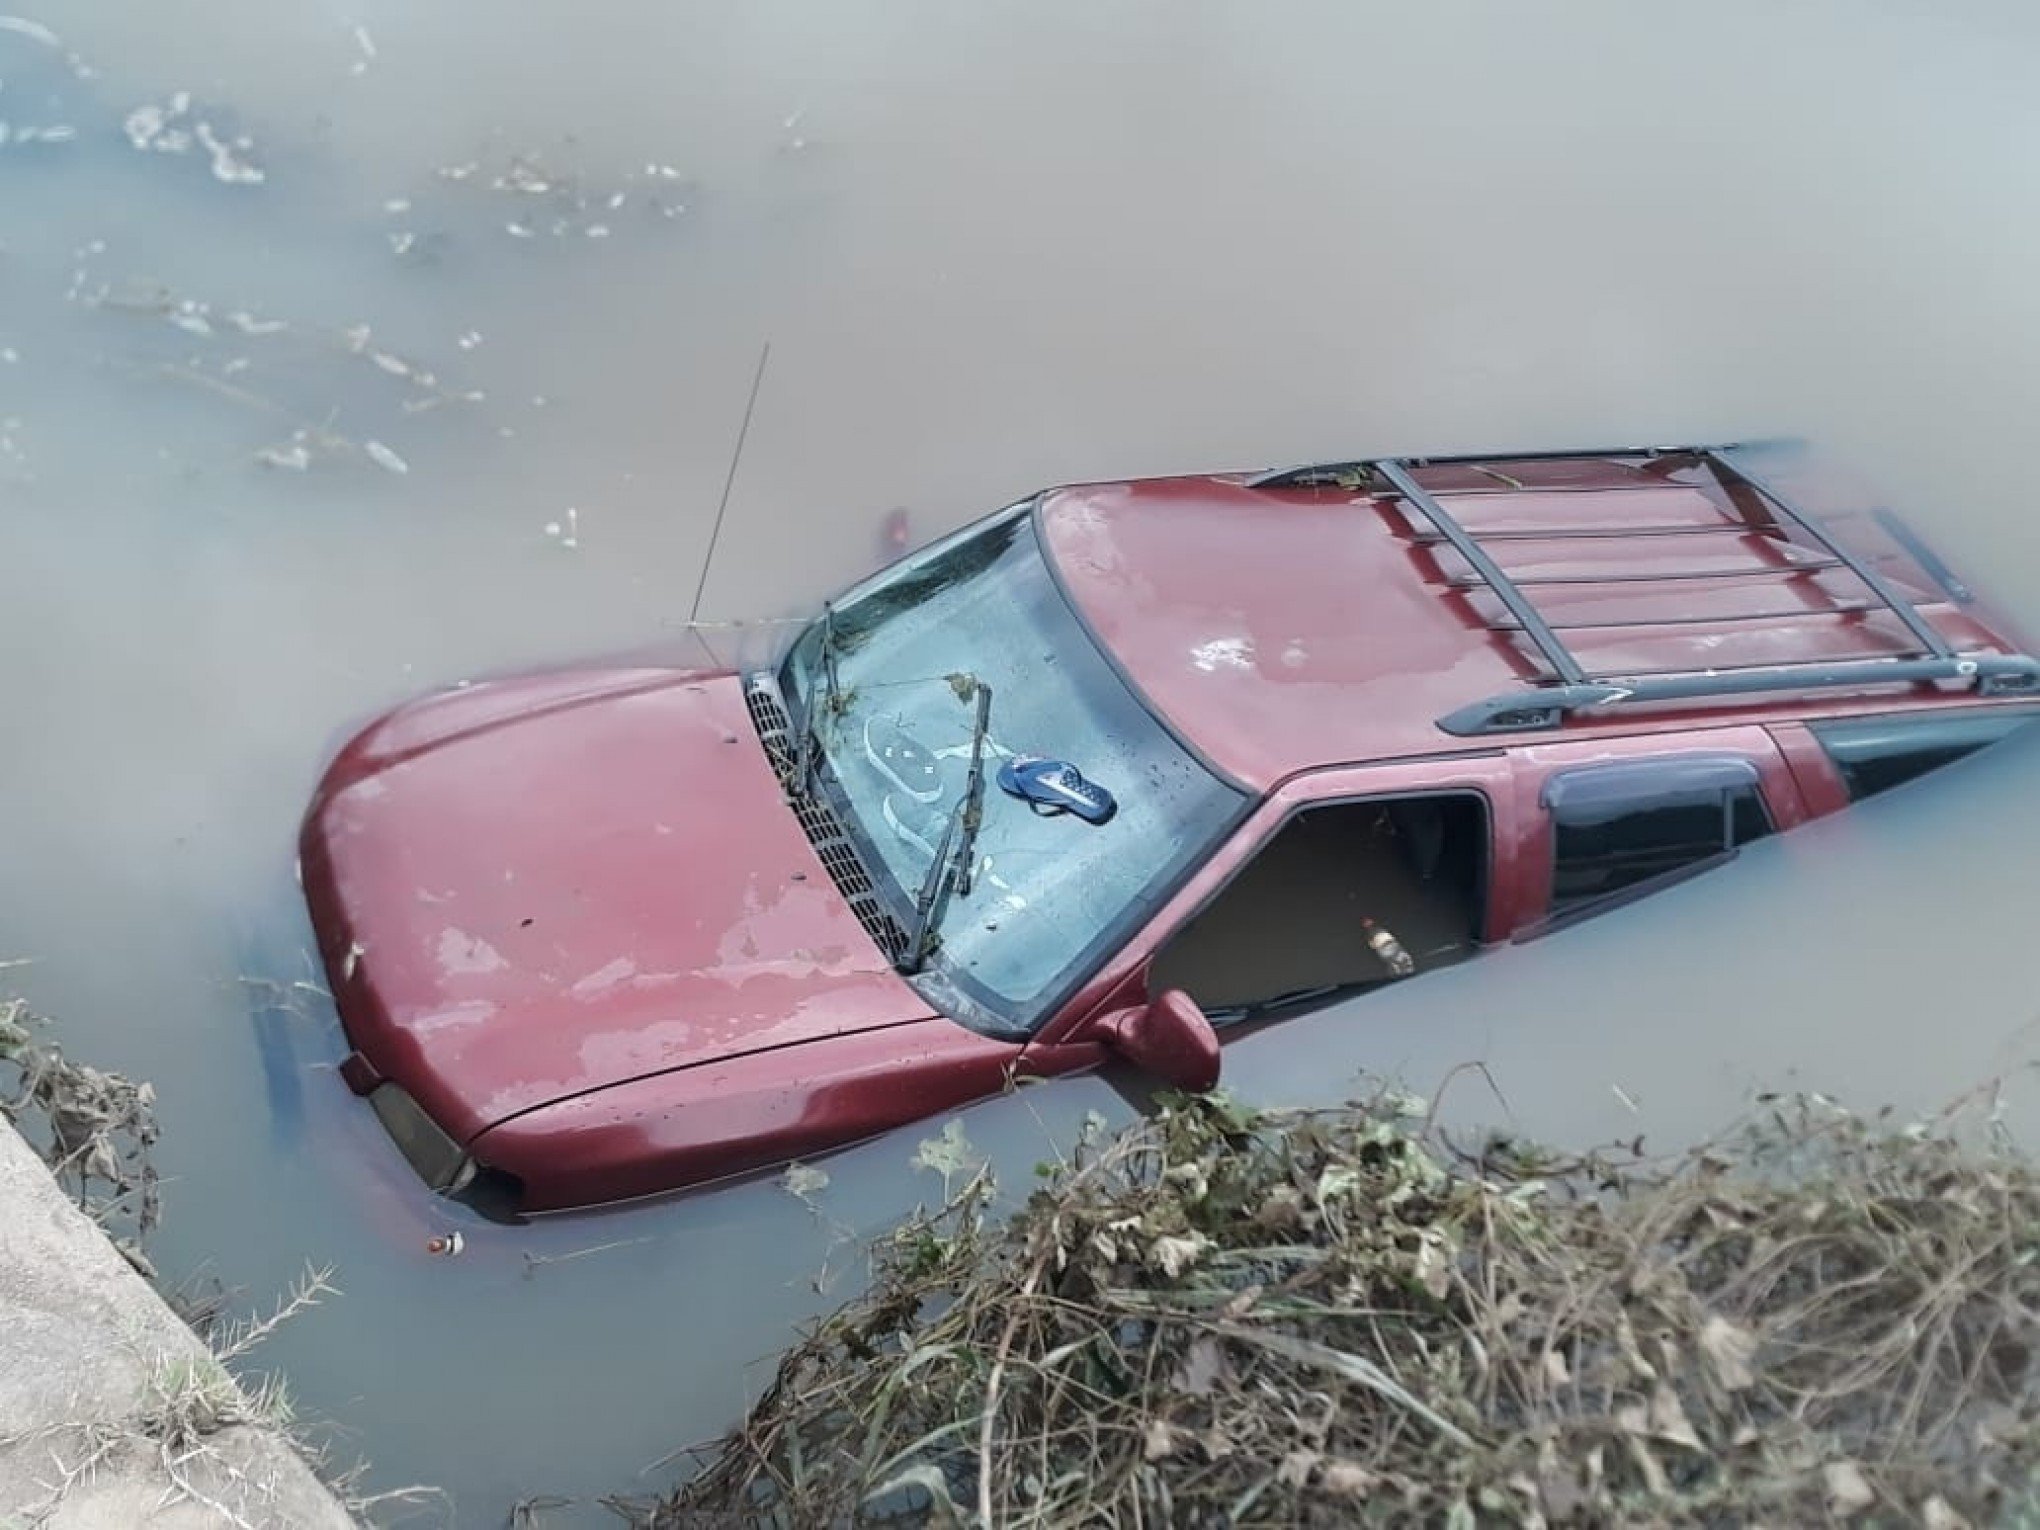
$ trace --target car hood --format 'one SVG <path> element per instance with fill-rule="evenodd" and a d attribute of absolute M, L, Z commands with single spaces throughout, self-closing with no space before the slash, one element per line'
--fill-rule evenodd
<path fill-rule="evenodd" d="M 501 682 L 401 709 L 361 735 L 335 760 L 304 824 L 301 865 L 309 905 L 349 1041 L 376 1073 L 400 1084 L 459 1142 L 524 1111 L 651 1074 L 928 1019 L 930 1006 L 898 976 L 839 891 L 792 814 L 749 719 L 739 678 L 663 671 Z"/>

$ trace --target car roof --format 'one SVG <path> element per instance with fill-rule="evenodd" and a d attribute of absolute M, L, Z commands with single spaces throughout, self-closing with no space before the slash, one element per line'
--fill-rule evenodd
<path fill-rule="evenodd" d="M 1524 733 L 1510 698 L 1553 696 L 1567 680 L 1626 678 L 1628 703 L 1542 721 L 1573 735 L 1893 708 L 1937 691 L 1852 678 L 1868 662 L 1907 661 L 1951 674 L 1958 654 L 2018 654 L 2018 648 L 1905 528 L 1828 479 L 1795 475 L 1792 499 L 1720 453 L 1683 450 L 1442 459 L 1378 459 L 1262 475 L 1201 475 L 1070 486 L 1042 495 L 1037 520 L 1063 589 L 1128 679 L 1183 740 L 1236 782 L 1261 791 L 1302 770 L 1466 748 L 1458 733 Z M 1826 666 L 1828 689 L 1748 692 L 1748 674 L 1787 666 Z M 1718 693 L 1650 701 L 1647 688 L 1684 685 Z M 2010 685 L 2024 689 L 2040 666 L 2013 659 Z M 1804 486 L 1817 486 L 1817 513 L 1794 515 Z"/>

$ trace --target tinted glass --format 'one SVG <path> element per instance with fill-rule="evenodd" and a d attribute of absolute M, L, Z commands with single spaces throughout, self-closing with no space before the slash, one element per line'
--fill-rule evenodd
<path fill-rule="evenodd" d="M 1951 714 L 1905 716 L 1811 724 L 1810 728 L 1836 766 L 1852 801 L 1875 795 L 1959 759 L 2005 737 L 2040 717 L 2040 712 L 2022 708 Z"/>
<path fill-rule="evenodd" d="M 1666 770 L 1668 790 L 1652 791 L 1648 770 L 1624 765 L 1627 775 L 1622 793 L 1600 792 L 1560 796 L 1553 807 L 1554 845 L 1553 916 L 1570 912 L 1655 878 L 1662 877 L 1770 832 L 1772 827 L 1755 784 L 1746 781 L 1695 788 L 1679 780 L 1674 767 Z"/>

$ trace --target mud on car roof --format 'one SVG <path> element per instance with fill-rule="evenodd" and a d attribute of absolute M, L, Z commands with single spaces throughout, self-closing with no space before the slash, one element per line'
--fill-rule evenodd
<path fill-rule="evenodd" d="M 1257 490 L 1336 488 L 1399 504 L 1415 543 L 1452 555 L 1463 569 L 1446 572 L 1447 588 L 1474 603 L 1488 631 L 1513 637 L 1534 670 L 1524 688 L 1486 696 L 1436 718 L 1439 729 L 1460 736 L 1557 729 L 1571 716 L 1648 703 L 1755 697 L 1768 693 L 1948 682 L 1987 697 L 2040 692 L 2040 660 L 2007 647 L 1980 625 L 1951 620 L 1952 638 L 1877 562 L 1799 505 L 1761 463 L 1775 443 L 1444 457 L 1375 458 L 1284 469 L 1245 480 Z M 1842 514 L 1870 518 L 1892 551 L 1932 585 L 1932 606 L 1958 612 L 1975 598 L 1888 510 L 1853 507 Z M 1594 492 L 1603 502 L 1575 524 L 1510 513 L 1513 500 L 1547 509 L 1550 495 Z M 1772 635 L 1781 622 L 1803 635 L 1811 619 L 1825 624 L 1831 643 L 1782 652 Z M 1592 662 L 1583 649 L 1613 638 L 1629 663 Z M 1634 516 L 1611 515 L 1605 497 L 1626 492 L 1634 498 Z M 1649 563 L 1636 561 L 1640 543 L 1649 547 Z M 1702 494 L 1666 494 L 1682 484 Z"/>

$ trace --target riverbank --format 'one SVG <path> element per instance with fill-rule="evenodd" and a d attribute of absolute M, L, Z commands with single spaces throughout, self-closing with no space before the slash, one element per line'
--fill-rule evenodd
<path fill-rule="evenodd" d="M 356 1522 L 287 1439 L 277 1397 L 250 1395 L 138 1270 L 146 1262 L 137 1246 L 125 1254 L 60 1188 L 43 1160 L 0 1110 L 0 1530 L 194 1530 L 222 1526 L 300 1530 L 352 1530 Z"/>
<path fill-rule="evenodd" d="M 640 1517 L 646 1526 L 728 1523 L 1058 1524 L 1082 1519 L 1177 1524 L 1903 1523 L 1947 1530 L 2030 1515 L 2040 1450 L 2040 1169 L 2000 1138 L 1983 1097 L 1929 1123 L 1866 1122 L 1816 1097 L 1771 1101 L 1732 1133 L 1670 1162 L 1645 1161 L 1641 1145 L 1558 1163 L 1497 1140 L 1464 1152 L 1435 1131 L 1422 1103 L 1387 1097 L 1334 1111 L 1259 1113 L 1221 1101 L 1180 1101 L 1057 1167 L 1011 1220 L 993 1220 L 982 1178 L 938 1214 L 908 1223 L 879 1246 L 875 1283 L 787 1356 L 763 1398 L 690 1484 Z"/>

